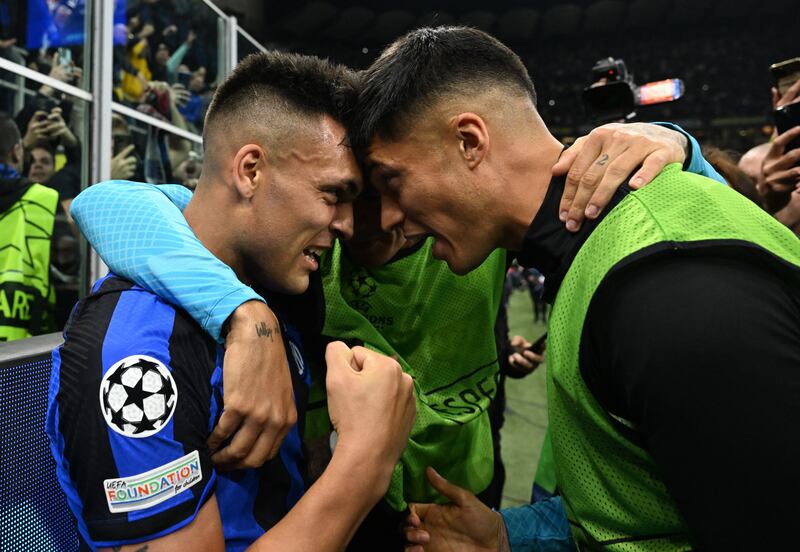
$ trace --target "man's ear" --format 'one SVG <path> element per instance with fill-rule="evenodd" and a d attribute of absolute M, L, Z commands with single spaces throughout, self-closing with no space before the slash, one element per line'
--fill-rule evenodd
<path fill-rule="evenodd" d="M 10 153 L 11 153 L 10 157 L 13 165 L 20 168 L 20 172 L 22 171 L 24 155 L 24 148 L 21 142 L 19 142 L 13 146 Z"/>
<path fill-rule="evenodd" d="M 257 189 L 260 185 L 264 185 L 267 166 L 267 155 L 264 149 L 260 146 L 256 144 L 247 144 L 239 149 L 234 157 L 233 166 L 233 182 L 237 192 L 244 199 L 250 200 L 255 194 Z"/>
<path fill-rule="evenodd" d="M 450 126 L 454 130 L 459 141 L 460 153 L 463 159 L 467 164 L 468 168 L 473 169 L 481 163 L 487 154 L 490 143 L 488 131 L 485 121 L 478 115 L 474 113 L 468 112 L 454 116 L 450 121 Z"/>

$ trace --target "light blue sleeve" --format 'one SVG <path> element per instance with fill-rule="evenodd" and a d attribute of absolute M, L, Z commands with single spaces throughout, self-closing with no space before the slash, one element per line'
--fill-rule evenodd
<path fill-rule="evenodd" d="M 655 122 L 651 124 L 659 125 L 682 133 L 690 141 L 690 154 L 684 165 L 684 171 L 693 173 L 713 179 L 725 185 L 728 185 L 724 178 L 706 161 L 702 154 L 701 147 L 695 138 L 679 126 L 668 122 Z"/>
<path fill-rule="evenodd" d="M 241 282 L 230 268 L 210 253 L 196 237 L 182 214 L 191 197 L 191 191 L 179 185 L 156 185 L 125 181 L 108 181 L 91 186 L 79 194 L 72 203 L 71 213 L 81 231 L 113 273 L 131 280 L 167 301 L 184 309 L 218 342 L 222 342 L 221 335 L 222 325 L 238 306 L 249 300 L 265 301 L 251 288 Z"/>
<path fill-rule="evenodd" d="M 512 552 L 570 552 L 578 550 L 573 540 L 561 497 L 554 497 L 530 504 L 513 508 L 507 508 L 500 511 L 503 518 Z"/>

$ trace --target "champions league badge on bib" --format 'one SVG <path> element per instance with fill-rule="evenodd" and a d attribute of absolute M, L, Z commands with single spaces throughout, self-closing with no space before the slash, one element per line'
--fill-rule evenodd
<path fill-rule="evenodd" d="M 132 355 L 121 360 L 113 365 L 105 374 L 100 384 L 100 407 L 107 424 L 112 430 L 126 437 L 143 438 L 157 433 L 168 423 L 174 413 L 177 402 L 177 390 L 172 374 L 161 361 L 145 355 Z"/>

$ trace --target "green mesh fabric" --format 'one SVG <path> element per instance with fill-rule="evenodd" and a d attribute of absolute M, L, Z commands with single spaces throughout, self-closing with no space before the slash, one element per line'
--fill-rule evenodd
<path fill-rule="evenodd" d="M 330 256 L 323 259 L 322 268 L 326 306 L 326 317 L 323 335 L 339 339 L 358 339 L 369 348 L 398 359 L 404 370 L 414 377 L 417 400 L 417 414 L 408 445 L 394 471 L 386 500 L 396 510 L 404 510 L 407 502 L 442 501 L 425 479 L 424 470 L 429 464 L 451 481 L 476 493 L 488 487 L 493 473 L 493 452 L 491 430 L 487 409 L 496 389 L 498 378 L 497 354 L 493 328 L 500 302 L 505 271 L 505 251 L 496 251 L 479 267 L 465 276 L 454 275 L 444 262 L 432 259 L 430 239 L 418 252 L 383 267 L 372 270 L 354 266 L 337 244 Z"/>
<path fill-rule="evenodd" d="M 730 248 L 749 253 L 742 256 L 757 262 L 770 262 L 797 275 L 800 284 L 800 240 L 766 213 L 731 189 L 699 176 L 682 172 L 678 165 L 670 165 L 648 186 L 629 195 L 606 217 L 581 248 L 559 290 L 549 323 L 548 358 L 548 394 L 550 427 L 558 483 L 577 543 L 594 547 L 605 545 L 609 550 L 629 551 L 684 550 L 690 548 L 685 523 L 668 493 L 650 456 L 615 430 L 607 414 L 594 398 L 582 380 L 578 359 L 582 328 L 591 299 L 604 277 L 619 264 L 649 254 L 668 254 L 669 250 L 691 249 L 699 252 Z M 627 541 L 608 544 L 619 539 Z"/>
<path fill-rule="evenodd" d="M 59 193 L 52 189 L 39 184 L 33 184 L 16 203 L 0 214 L 0 272 L 2 279 L 0 286 L 0 342 L 9 341 L 31 337 L 31 331 L 35 328 L 40 332 L 53 331 L 51 316 L 55 301 L 54 289 L 50 285 L 50 266 L 51 238 Z M 45 324 L 40 323 L 41 314 L 37 316 L 35 305 L 39 305 L 44 316 Z"/>
<path fill-rule="evenodd" d="M 557 490 L 557 482 L 549 426 L 546 431 L 534 479 L 535 484 L 550 495 L 554 495 Z"/>

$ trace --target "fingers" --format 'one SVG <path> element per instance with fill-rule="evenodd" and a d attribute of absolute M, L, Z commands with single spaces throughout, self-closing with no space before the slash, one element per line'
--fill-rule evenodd
<path fill-rule="evenodd" d="M 798 80 L 789 87 L 786 91 L 777 101 L 775 105 L 779 108 L 796 102 L 796 101 L 800 100 L 800 80 Z"/>
<path fill-rule="evenodd" d="M 209 449 L 212 453 L 216 451 L 225 440 L 227 439 L 238 429 L 242 422 L 242 417 L 230 410 L 224 410 L 217 424 L 213 430 L 207 441 Z"/>
<path fill-rule="evenodd" d="M 531 371 L 536 367 L 521 353 L 515 353 L 509 356 L 509 362 L 517 368 L 527 371 Z"/>
<path fill-rule="evenodd" d="M 230 443 L 212 456 L 212 460 L 221 467 L 228 468 L 254 468 L 259 467 L 267 460 L 276 456 L 284 439 L 297 420 L 296 410 L 293 404 L 286 412 L 273 406 L 272 410 L 264 409 L 252 412 L 247 417 L 237 414 L 243 420 Z"/>
<path fill-rule="evenodd" d="M 247 423 L 240 426 L 230 443 L 211 456 L 212 461 L 218 466 L 223 469 L 232 468 L 247 457 L 248 452 L 252 449 L 254 444 L 259 436 L 259 430 L 252 424 Z"/>
<path fill-rule="evenodd" d="M 559 210 L 559 217 L 563 222 L 567 222 L 570 208 L 577 193 L 579 185 L 581 181 L 601 154 L 601 140 L 587 140 L 575 160 L 571 165 L 568 171 L 563 194 L 561 200 Z"/>
<path fill-rule="evenodd" d="M 773 140 L 772 145 L 773 148 L 780 148 L 781 153 L 785 147 L 793 140 L 799 136 L 800 136 L 800 126 L 797 126 L 779 135 Z M 800 80 L 797 82 L 800 83 Z"/>
<path fill-rule="evenodd" d="M 402 371 L 400 364 L 394 358 L 383 355 L 370 350 L 364 347 L 357 346 L 352 348 L 353 362 L 357 371 L 362 371 L 366 369 L 372 369 L 373 366 L 383 366 L 383 369 L 393 369 L 398 372 Z"/>
<path fill-rule="evenodd" d="M 412 527 L 419 527 L 421 524 L 421 519 L 416 510 L 417 509 L 415 504 L 409 504 L 409 514 L 406 519 L 406 524 Z"/>
<path fill-rule="evenodd" d="M 620 164 L 620 158 L 627 150 L 627 146 L 615 147 L 612 143 L 612 148 L 602 152 L 582 174 L 578 183 L 574 199 L 569 207 L 566 226 L 569 231 L 578 231 L 586 215 L 591 200 L 593 208 L 588 210 L 591 219 L 598 216 L 601 208 L 605 206 L 619 185 L 628 174 L 620 177 L 618 172 L 612 173 L 610 182 L 606 181 L 605 187 L 609 187 L 609 183 L 617 183 L 610 191 L 599 189 L 611 164 Z M 626 160 L 621 161 L 625 164 Z M 618 167 L 615 171 L 619 171 Z"/>
<path fill-rule="evenodd" d="M 800 147 L 789 151 L 780 156 L 776 161 L 767 161 L 770 165 L 769 170 L 782 170 L 792 168 L 800 163 Z"/>
<path fill-rule="evenodd" d="M 426 475 L 429 481 L 436 491 L 456 505 L 461 506 L 467 503 L 470 497 L 469 492 L 451 483 L 444 478 L 432 467 L 426 468 Z M 420 514 L 424 520 L 424 514 Z"/>
<path fill-rule="evenodd" d="M 525 359 L 531 363 L 538 365 L 544 362 L 544 357 L 542 354 L 538 354 L 532 351 L 524 351 L 523 355 L 524 355 Z"/>
<path fill-rule="evenodd" d="M 559 176 L 565 175 L 578 156 L 582 149 L 584 141 L 580 139 L 563 151 L 557 162 L 552 169 L 552 174 Z"/>
<path fill-rule="evenodd" d="M 405 527 L 404 532 L 406 541 L 414 545 L 422 545 L 430 542 L 430 535 L 426 530 L 410 527 Z M 422 546 L 417 546 L 417 550 L 424 550 Z M 415 548 L 409 548 L 412 550 Z"/>
<path fill-rule="evenodd" d="M 522 351 L 532 344 L 522 336 L 516 335 L 512 337 L 510 342 L 511 346 L 518 352 Z"/>
<path fill-rule="evenodd" d="M 349 366 L 353 369 L 356 369 L 353 362 L 353 353 L 351 349 L 341 341 L 335 341 L 328 344 L 325 355 L 326 361 L 328 368 L 335 367 Z"/>
<path fill-rule="evenodd" d="M 667 154 L 662 150 L 656 150 L 648 155 L 643 162 L 639 159 L 643 167 L 631 178 L 631 189 L 638 189 L 649 183 L 662 171 L 664 167 L 673 161 L 667 158 Z"/>
<path fill-rule="evenodd" d="M 800 167 L 793 167 L 793 168 L 772 173 L 766 178 L 766 183 L 776 192 L 787 193 L 792 191 L 800 180 Z"/>
<path fill-rule="evenodd" d="M 416 523 L 410 524 L 416 527 L 421 526 L 421 520 L 425 518 L 433 504 L 419 503 L 413 503 L 408 506 L 411 512 L 408 517 L 409 520 L 413 518 L 416 519 Z"/>

